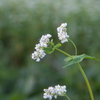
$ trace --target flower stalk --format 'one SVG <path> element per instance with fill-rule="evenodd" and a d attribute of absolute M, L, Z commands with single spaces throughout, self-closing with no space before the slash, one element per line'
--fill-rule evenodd
<path fill-rule="evenodd" d="M 56 50 L 64 54 L 73 59 L 74 59 L 72 56 L 60 49 L 56 48 Z"/>
<path fill-rule="evenodd" d="M 82 74 L 87 86 L 91 99 L 92 100 L 94 100 L 94 98 L 92 90 L 90 84 L 86 75 L 84 71 L 79 63 L 77 63 L 79 69 Z"/>
<path fill-rule="evenodd" d="M 92 90 L 88 79 L 84 71 L 79 63 L 77 63 L 77 65 L 81 73 L 82 74 L 87 86 L 91 99 L 92 100 L 94 100 L 94 96 Z M 77 55 L 77 48 L 74 42 L 70 39 L 69 40 L 73 45 L 75 49 L 75 55 Z"/>
<path fill-rule="evenodd" d="M 67 96 L 69 95 L 65 95 L 65 97 L 69 100 L 71 99 Z"/>

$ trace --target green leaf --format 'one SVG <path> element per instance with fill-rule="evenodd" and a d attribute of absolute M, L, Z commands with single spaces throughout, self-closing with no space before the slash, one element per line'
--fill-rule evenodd
<path fill-rule="evenodd" d="M 63 45 L 61 43 L 57 43 L 59 44 L 56 44 L 53 48 L 54 51 L 55 49 L 60 47 L 61 46 Z"/>
<path fill-rule="evenodd" d="M 51 54 L 54 50 L 50 47 L 45 48 L 43 49 L 47 54 Z"/>
<path fill-rule="evenodd" d="M 54 43 L 52 38 L 51 41 L 48 43 L 52 46 L 54 46 Z"/>
<path fill-rule="evenodd" d="M 47 47 L 43 49 L 47 54 L 52 54 L 50 53 L 54 52 L 54 50 L 62 45 L 61 43 L 56 44 L 53 48 L 52 46 L 54 45 L 52 41 L 50 44 L 52 43 L 53 44 L 49 46 L 51 47 Z"/>
<path fill-rule="evenodd" d="M 86 59 L 99 60 L 94 57 L 84 54 L 81 55 L 73 56 L 72 55 L 73 59 L 69 57 L 65 58 L 65 62 L 67 63 L 65 67 L 64 65 L 64 68 L 73 64 L 81 62 L 84 58 Z"/>

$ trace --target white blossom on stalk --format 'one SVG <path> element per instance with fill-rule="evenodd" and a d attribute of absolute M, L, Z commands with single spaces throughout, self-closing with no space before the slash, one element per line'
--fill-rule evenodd
<path fill-rule="evenodd" d="M 36 44 L 35 48 L 36 52 L 35 50 L 32 54 L 32 59 L 36 60 L 37 62 L 41 61 L 39 60 L 42 59 L 46 54 L 44 50 L 43 51 L 44 47 L 47 47 L 49 42 L 50 42 L 50 39 L 49 38 L 53 37 L 49 34 L 45 34 L 47 35 L 43 35 L 40 39 L 38 44 Z"/>
<path fill-rule="evenodd" d="M 57 28 L 58 36 L 59 40 L 61 40 L 61 43 L 67 42 L 69 40 L 66 38 L 69 38 L 69 36 L 66 31 L 67 31 L 67 27 L 66 29 L 67 23 L 63 23 L 60 25 L 61 26 Z"/>
<path fill-rule="evenodd" d="M 43 51 L 45 50 L 40 49 L 36 49 L 38 50 L 34 51 L 34 53 L 32 53 L 32 59 L 37 60 L 35 61 L 39 62 L 41 57 L 42 58 L 47 54 Z"/>
<path fill-rule="evenodd" d="M 45 100 L 46 99 L 49 98 L 47 99 L 52 100 L 52 97 L 57 98 L 57 96 L 64 96 L 66 93 L 67 92 L 65 84 L 64 86 L 57 85 L 54 87 L 49 87 L 48 89 L 44 89 L 44 93 L 45 92 L 43 96 Z"/>
<path fill-rule="evenodd" d="M 50 98 L 48 99 L 51 100 L 55 91 L 54 92 L 54 87 L 49 87 L 48 89 L 44 89 L 44 93 L 45 91 L 43 98 L 44 96 L 44 99 Z"/>
<path fill-rule="evenodd" d="M 61 96 L 62 96 L 67 92 L 66 87 L 67 86 L 62 86 L 58 85 L 56 86 L 55 87 L 55 91 L 56 89 L 55 94 Z"/>
<path fill-rule="evenodd" d="M 47 47 L 49 42 L 50 42 L 49 38 L 53 37 L 49 34 L 45 34 L 47 35 L 43 35 L 40 40 L 39 42 L 40 42 L 41 47 Z"/>

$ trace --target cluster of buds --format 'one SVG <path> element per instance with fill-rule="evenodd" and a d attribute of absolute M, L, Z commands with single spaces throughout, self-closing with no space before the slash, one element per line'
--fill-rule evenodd
<path fill-rule="evenodd" d="M 46 99 L 49 98 L 47 99 L 52 100 L 52 97 L 57 98 L 57 96 L 65 96 L 66 92 L 67 92 L 65 84 L 64 86 L 57 85 L 54 87 L 49 87 L 48 89 L 44 89 L 44 93 L 45 92 L 43 96 L 45 100 Z"/>

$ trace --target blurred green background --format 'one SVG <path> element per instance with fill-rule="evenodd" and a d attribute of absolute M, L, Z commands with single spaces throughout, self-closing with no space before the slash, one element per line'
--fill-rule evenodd
<path fill-rule="evenodd" d="M 59 41 L 57 38 L 57 33 L 56 29 L 61 23 L 66 22 L 68 23 L 67 30 L 68 33 L 77 46 L 78 50 L 78 54 L 82 54 L 85 53 L 92 56 L 95 56 L 100 59 L 100 0 L 0 0 L 0 100 L 43 100 L 43 89 L 50 86 L 54 86 L 58 84 L 62 85 L 66 85 L 68 91 L 67 93 L 71 100 L 90 100 L 89 94 L 84 80 L 79 70 L 76 65 L 73 65 L 64 69 L 63 67 L 65 64 L 64 60 L 65 56 L 57 51 L 50 55 L 47 55 L 38 63 L 31 59 L 31 54 L 34 50 L 35 44 L 38 43 L 39 38 L 44 34 L 48 33 L 52 34 L 55 43 L 58 43 Z M 96 100 L 100 100 L 100 62 L 96 61 L 88 60 L 84 60 L 81 64 L 90 82 Z M 74 54 L 74 49 L 71 43 L 68 42 L 63 45 L 61 49 L 71 54 Z M 66 100 L 66 97 L 58 97 L 57 100 Z"/>

